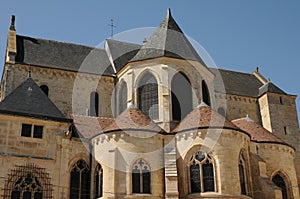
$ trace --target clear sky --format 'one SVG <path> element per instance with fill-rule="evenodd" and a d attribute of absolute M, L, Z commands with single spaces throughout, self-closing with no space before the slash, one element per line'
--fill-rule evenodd
<path fill-rule="evenodd" d="M 300 0 L 191 0 L 187 1 L 155 0 L 112 0 L 108 1 L 94 0 L 81 1 L 69 0 L 54 0 L 48 1 L 34 0 L 17 0 L 15 1 L 1 1 L 0 16 L 0 60 L 2 64 L 6 45 L 7 32 L 12 14 L 16 15 L 16 26 L 17 34 L 80 44 L 95 46 L 110 36 L 109 19 L 114 19 L 116 27 L 114 31 L 118 33 L 135 28 L 156 27 L 166 17 L 167 8 L 171 8 L 173 16 L 185 33 L 203 46 L 216 63 L 217 67 L 245 72 L 252 72 L 258 65 L 262 74 L 285 91 L 291 94 L 300 95 L 300 69 L 299 65 L 300 51 Z M 300 107 L 300 96 L 297 102 Z"/>

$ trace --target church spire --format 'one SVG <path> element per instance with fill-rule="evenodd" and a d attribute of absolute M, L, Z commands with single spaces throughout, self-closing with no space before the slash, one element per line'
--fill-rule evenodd
<path fill-rule="evenodd" d="M 169 8 L 167 12 L 167 16 L 165 18 L 160 24 L 158 28 L 157 28 L 149 39 L 142 47 L 139 51 L 131 61 L 139 61 L 147 59 L 162 57 L 166 57 L 182 59 L 186 60 L 199 61 L 203 66 L 207 66 L 206 65 L 191 44 L 171 14 L 171 9 Z"/>

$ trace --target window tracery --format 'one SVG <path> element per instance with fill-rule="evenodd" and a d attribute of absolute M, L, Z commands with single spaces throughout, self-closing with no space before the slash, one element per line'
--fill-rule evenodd
<path fill-rule="evenodd" d="M 142 159 L 138 159 L 134 164 L 132 170 L 132 193 L 151 193 L 151 173 L 150 166 Z"/>
<path fill-rule="evenodd" d="M 215 191 L 214 169 L 214 167 L 212 159 L 210 155 L 202 151 L 197 151 L 191 158 L 189 163 L 190 191 L 191 193 L 195 193 L 210 192 Z"/>

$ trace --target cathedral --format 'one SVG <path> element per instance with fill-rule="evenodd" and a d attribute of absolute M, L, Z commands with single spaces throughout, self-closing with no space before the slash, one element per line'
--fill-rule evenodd
<path fill-rule="evenodd" d="M 263 76 L 256 67 L 253 72 L 246 73 L 215 68 L 206 64 L 202 57 L 189 41 L 169 10 L 166 16 L 150 37 L 141 44 L 137 44 L 111 39 L 107 39 L 103 48 L 93 47 L 38 38 L 17 34 L 13 15 L 8 32 L 5 58 L 1 81 L 0 104 L 0 197 L 6 199 L 93 199 L 97 198 L 110 199 L 140 198 L 159 199 L 199 198 L 254 199 L 299 199 L 300 167 L 300 152 L 298 119 L 295 100 L 296 96 L 287 93 Z"/>

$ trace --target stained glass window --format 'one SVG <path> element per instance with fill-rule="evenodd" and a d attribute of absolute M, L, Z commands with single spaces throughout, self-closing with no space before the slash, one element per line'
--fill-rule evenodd
<path fill-rule="evenodd" d="M 190 178 L 190 189 L 191 193 L 211 192 L 215 191 L 214 169 L 213 163 L 211 157 L 207 153 L 200 151 L 198 151 L 191 157 L 189 166 Z"/>
<path fill-rule="evenodd" d="M 75 199 L 89 199 L 90 195 L 90 172 L 89 168 L 87 164 L 84 160 L 78 160 L 73 166 L 71 171 L 70 186 L 70 198 Z"/>
<path fill-rule="evenodd" d="M 152 119 L 158 119 L 158 86 L 157 82 L 155 78 L 152 74 L 148 73 L 146 73 L 141 79 L 139 83 L 138 92 L 138 108 Z"/>

